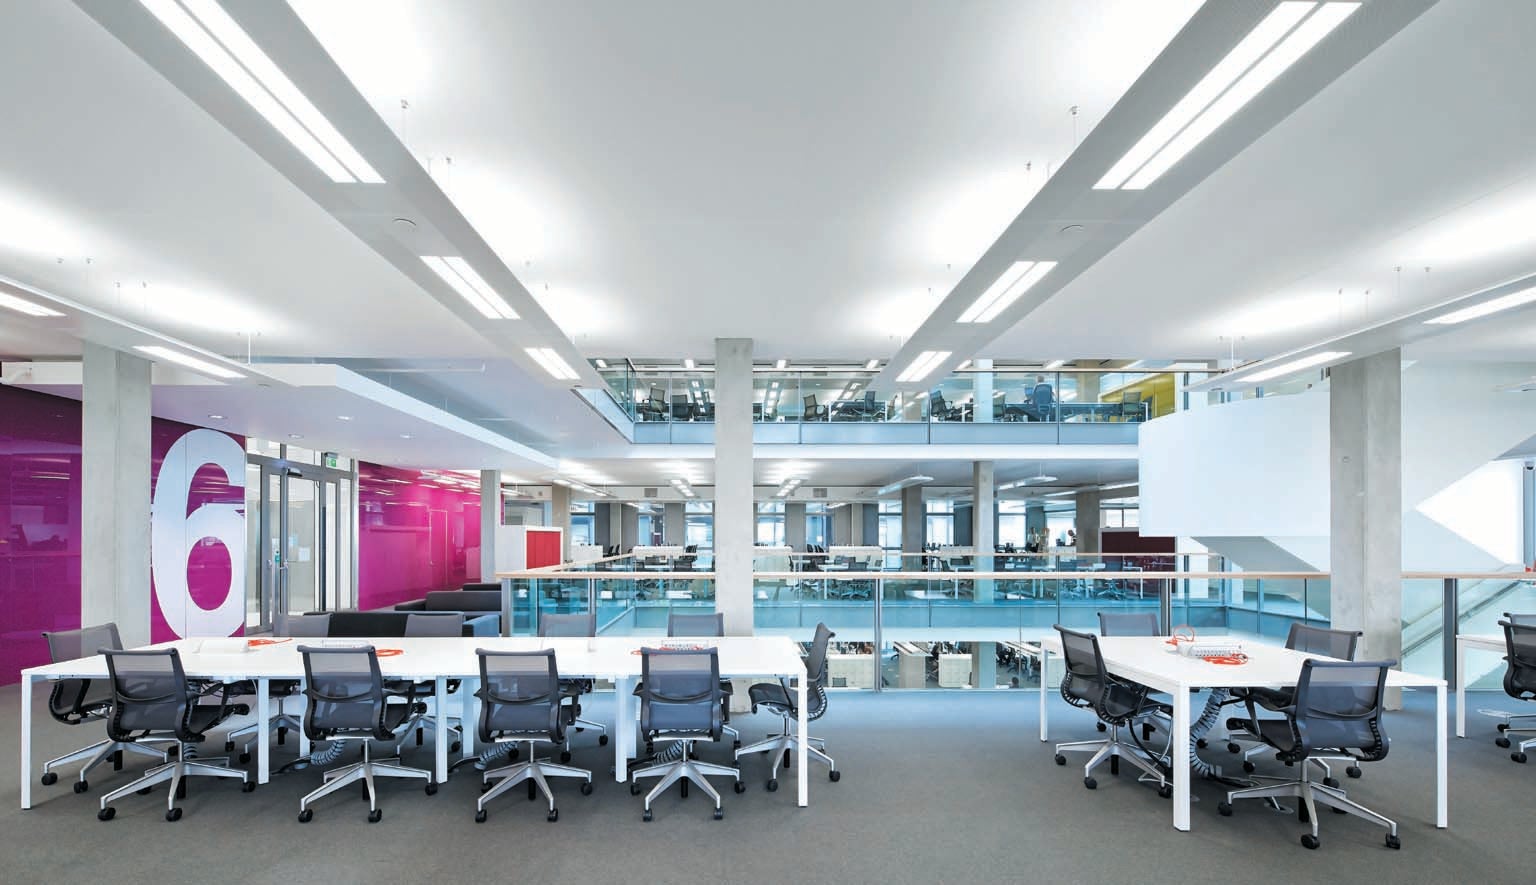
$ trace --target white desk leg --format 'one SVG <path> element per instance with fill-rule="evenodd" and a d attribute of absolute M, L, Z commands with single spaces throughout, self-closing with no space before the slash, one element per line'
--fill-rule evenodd
<path fill-rule="evenodd" d="M 1190 692 L 1185 686 L 1177 686 L 1172 692 L 1173 709 L 1172 762 L 1172 771 L 1174 791 L 1173 802 L 1174 828 L 1184 831 L 1190 830 L 1190 727 L 1191 707 Z"/>
<path fill-rule="evenodd" d="M 270 778 L 271 734 L 267 726 L 271 716 L 270 679 L 266 677 L 258 677 L 256 681 L 256 721 L 258 728 L 256 735 L 257 753 L 257 784 L 267 784 Z"/>
<path fill-rule="evenodd" d="M 476 705 L 475 691 L 478 683 L 478 678 L 461 680 L 460 688 L 462 705 L 460 713 L 462 751 L 462 758 L 469 758 L 476 753 L 475 737 L 477 732 Z"/>
<path fill-rule="evenodd" d="M 1456 640 L 1456 664 L 1457 668 L 1456 683 L 1456 734 L 1458 738 L 1465 738 L 1466 724 L 1466 700 L 1465 696 L 1466 678 L 1466 648 L 1464 640 L 1458 636 Z"/>
<path fill-rule="evenodd" d="M 615 749 L 614 770 L 616 781 L 623 783 L 628 781 L 628 762 L 635 754 L 636 742 L 635 713 L 633 706 L 633 695 L 636 679 L 631 676 L 615 678 L 615 706 L 614 731 L 612 743 Z"/>
<path fill-rule="evenodd" d="M 1447 712 L 1446 708 L 1447 694 L 1446 685 L 1437 685 L 1436 732 L 1436 748 L 1437 828 L 1448 828 L 1448 759 Z"/>
<path fill-rule="evenodd" d="M 437 714 L 436 718 L 435 743 L 436 769 L 435 780 L 439 783 L 444 783 L 448 778 L 448 747 L 447 676 L 437 676 L 435 680 L 435 688 L 434 709 Z"/>
<path fill-rule="evenodd" d="M 1042 645 L 1040 653 L 1040 662 L 1039 715 L 1039 739 L 1043 742 L 1048 741 L 1047 694 L 1049 681 L 1048 674 L 1048 663 L 1050 654 Z"/>
<path fill-rule="evenodd" d="M 807 712 L 808 695 L 807 688 L 808 679 L 803 676 L 797 682 L 797 755 L 796 763 L 798 767 L 798 806 L 803 807 L 808 806 L 808 750 L 809 742 Z"/>
<path fill-rule="evenodd" d="M 22 675 L 20 687 L 21 719 L 20 764 L 21 771 L 20 802 L 22 810 L 32 808 L 32 743 L 33 739 L 32 726 L 33 696 L 36 679 L 30 675 Z"/>

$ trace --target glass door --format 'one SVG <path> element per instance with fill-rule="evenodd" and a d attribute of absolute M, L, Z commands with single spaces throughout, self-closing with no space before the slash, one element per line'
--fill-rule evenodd
<path fill-rule="evenodd" d="M 354 541 L 352 513 L 352 482 L 348 472 L 253 455 L 248 466 L 248 488 L 252 489 L 248 507 L 250 531 L 255 543 L 250 545 L 252 561 L 248 581 L 248 627 L 270 627 L 276 613 L 296 614 L 349 607 L 354 604 L 352 545 Z"/>

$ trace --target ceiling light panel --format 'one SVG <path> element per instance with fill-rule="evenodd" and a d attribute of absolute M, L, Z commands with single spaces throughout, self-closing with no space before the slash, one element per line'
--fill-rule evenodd
<path fill-rule="evenodd" d="M 61 317 L 66 314 L 53 309 L 0 291 L 0 307 L 19 312 L 26 315 L 39 318 L 54 317 Z"/>
<path fill-rule="evenodd" d="M 1466 322 L 1536 301 L 1536 286 L 1532 288 L 1512 293 L 1461 309 L 1424 321 L 1426 324 L 1447 325 Z"/>
<path fill-rule="evenodd" d="M 201 359 L 167 347 L 155 345 L 140 345 L 133 348 L 161 360 L 178 364 L 204 374 L 223 379 L 236 379 L 246 377 L 240 373 L 206 360 Z"/>
<path fill-rule="evenodd" d="M 459 256 L 423 256 L 421 260 L 482 315 L 489 319 L 517 319 L 519 314 Z"/>
<path fill-rule="evenodd" d="M 383 178 L 329 122 L 215 0 L 139 0 L 143 6 L 311 162 L 336 183 L 383 183 Z"/>
<path fill-rule="evenodd" d="M 558 380 L 577 380 L 579 376 L 552 348 L 542 347 L 534 347 L 532 348 L 525 348 L 525 352 L 552 376 Z"/>
<path fill-rule="evenodd" d="M 944 361 L 953 355 L 951 351 L 923 351 L 898 377 L 898 383 L 905 383 L 919 381 L 926 377 Z"/>
<path fill-rule="evenodd" d="M 1333 362 L 1351 355 L 1349 352 L 1325 351 L 1270 367 L 1239 379 L 1244 384 L 1251 384 L 1265 381 L 1284 376 L 1295 372 Z"/>
<path fill-rule="evenodd" d="M 1006 271 L 962 313 L 958 321 L 962 323 L 989 323 L 1010 306 L 1056 266 L 1055 261 L 1020 261 L 1015 263 Z"/>

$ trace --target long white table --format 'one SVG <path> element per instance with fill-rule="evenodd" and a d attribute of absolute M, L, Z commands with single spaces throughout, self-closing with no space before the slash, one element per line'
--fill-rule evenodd
<path fill-rule="evenodd" d="M 1250 660 L 1240 665 L 1221 665 L 1171 653 L 1164 637 L 1102 637 L 1099 642 L 1108 672 L 1170 695 L 1173 730 L 1170 747 L 1173 776 L 1173 822 L 1176 830 L 1190 830 L 1190 731 L 1193 715 L 1190 691 L 1215 688 L 1294 687 L 1305 659 L 1332 660 L 1324 657 L 1244 640 L 1244 651 Z M 1436 826 L 1448 827 L 1448 788 L 1447 689 L 1446 680 L 1391 670 L 1387 678 L 1387 687 L 1435 687 L 1437 695 L 1436 722 Z M 1048 670 L 1051 657 L 1062 653 L 1059 635 L 1045 637 L 1041 643 L 1040 741 L 1048 741 L 1047 694 L 1058 689 L 1059 682 L 1053 683 Z"/>
<path fill-rule="evenodd" d="M 1489 651 L 1504 654 L 1508 651 L 1505 637 L 1501 634 L 1457 634 L 1456 639 L 1457 671 L 1456 676 L 1456 735 L 1460 738 L 1466 737 L 1466 705 L 1465 701 L 1466 681 L 1466 652 L 1470 650 Z"/>
<path fill-rule="evenodd" d="M 268 689 L 271 680 L 302 680 L 304 673 L 299 644 L 354 645 L 370 644 L 379 649 L 399 649 L 401 653 L 378 658 L 383 677 L 393 680 L 433 681 L 437 711 L 435 772 L 439 783 L 448 778 L 447 683 L 459 679 L 464 758 L 474 755 L 476 717 L 474 687 L 480 673 L 475 648 L 504 651 L 554 648 L 561 675 L 609 679 L 615 683 L 615 780 L 628 780 L 628 764 L 637 748 L 637 702 L 632 692 L 641 674 L 640 648 L 684 645 L 717 647 L 722 678 L 790 676 L 798 679 L 798 805 L 808 806 L 806 691 L 804 666 L 796 643 L 784 636 L 709 638 L 601 637 L 595 639 L 530 637 L 295 639 L 257 647 L 243 653 L 217 653 L 205 649 L 227 649 L 229 641 L 180 640 L 151 647 L 177 647 L 188 678 L 225 682 L 252 681 L 256 683 L 255 721 L 266 722 L 272 713 Z M 26 669 L 21 672 L 21 808 L 32 806 L 34 689 L 37 684 L 68 678 L 107 679 L 106 661 L 100 655 Z M 257 782 L 270 781 L 270 736 L 257 742 Z"/>

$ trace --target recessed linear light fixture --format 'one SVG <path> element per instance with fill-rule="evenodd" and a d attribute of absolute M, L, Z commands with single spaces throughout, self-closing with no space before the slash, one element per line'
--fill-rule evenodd
<path fill-rule="evenodd" d="M 1350 352 L 1324 351 L 1267 368 L 1250 375 L 1244 376 L 1237 380 L 1246 385 L 1270 380 L 1350 356 Z"/>
<path fill-rule="evenodd" d="M 580 482 L 556 477 L 550 480 L 552 483 L 563 486 L 582 493 L 598 497 L 612 497 L 608 492 L 602 491 Z"/>
<path fill-rule="evenodd" d="M 872 359 L 867 362 L 865 366 L 866 370 L 874 370 L 878 368 L 880 363 L 879 359 Z"/>
<path fill-rule="evenodd" d="M 908 477 L 897 481 L 882 487 L 877 490 L 876 495 L 881 496 L 891 494 L 911 486 L 933 481 L 933 477 L 921 474 Z"/>
<path fill-rule="evenodd" d="M 482 315 L 489 319 L 517 319 L 519 314 L 494 290 L 460 256 L 422 256 L 421 260 Z"/>
<path fill-rule="evenodd" d="M 608 365 L 606 361 L 602 359 L 594 359 L 594 365 L 599 369 L 607 369 Z"/>
<path fill-rule="evenodd" d="M 993 320 L 1033 286 L 1058 264 L 1054 261 L 1017 261 L 962 313 L 958 321 L 962 323 L 984 323 Z"/>
<path fill-rule="evenodd" d="M 943 362 L 952 356 L 952 351 L 924 351 L 898 376 L 897 381 L 903 383 L 921 380 L 929 375 Z"/>
<path fill-rule="evenodd" d="M 696 368 L 696 361 L 691 358 L 685 358 L 682 362 L 683 369 L 692 370 Z"/>
<path fill-rule="evenodd" d="M 215 0 L 140 0 L 141 4 L 312 163 L 336 183 L 384 183 L 384 179 L 334 127 Z"/>
<path fill-rule="evenodd" d="M 1453 311 L 1425 321 L 1425 324 L 1438 324 L 1442 325 L 1457 324 L 1486 316 L 1536 301 L 1536 286 L 1523 290 L 1508 294 L 1468 307 Z"/>
<path fill-rule="evenodd" d="M 1032 484 L 1037 485 L 1042 485 L 1058 481 L 1058 477 L 1042 474 L 1024 478 L 999 485 L 996 487 L 998 491 L 1003 491 L 1021 487 Z"/>
<path fill-rule="evenodd" d="M 48 317 L 64 317 L 64 313 L 0 291 L 0 306 L 29 316 L 41 318 Z"/>
<path fill-rule="evenodd" d="M 1143 190 L 1248 103 L 1361 6 L 1361 2 L 1314 2 L 1310 0 L 1287 0 L 1279 4 L 1215 66 L 1094 185 L 1095 189 Z"/>
<path fill-rule="evenodd" d="M 525 348 L 525 352 L 552 376 L 558 380 L 577 380 L 579 376 L 552 348 L 542 347 Z"/>
<path fill-rule="evenodd" d="M 234 379 L 246 377 L 244 375 L 209 361 L 198 358 L 167 347 L 156 345 L 139 345 L 134 349 L 159 359 L 178 364 L 202 373 L 223 379 Z"/>
<path fill-rule="evenodd" d="M 804 481 L 800 478 L 790 478 L 785 480 L 781 483 L 779 488 L 775 493 L 774 497 L 786 497 L 794 493 Z"/>
<path fill-rule="evenodd" d="M 782 370 L 787 368 L 788 364 L 788 359 L 780 359 L 775 362 L 775 369 Z"/>
<path fill-rule="evenodd" d="M 1043 366 L 1043 370 L 1048 371 L 1059 369 L 1064 366 L 1066 361 L 1061 359 L 1056 359 L 1048 362 Z"/>
<path fill-rule="evenodd" d="M 686 498 L 695 498 L 696 494 L 692 489 L 690 484 L 686 479 L 678 478 L 674 478 L 669 482 L 675 490 Z"/>

